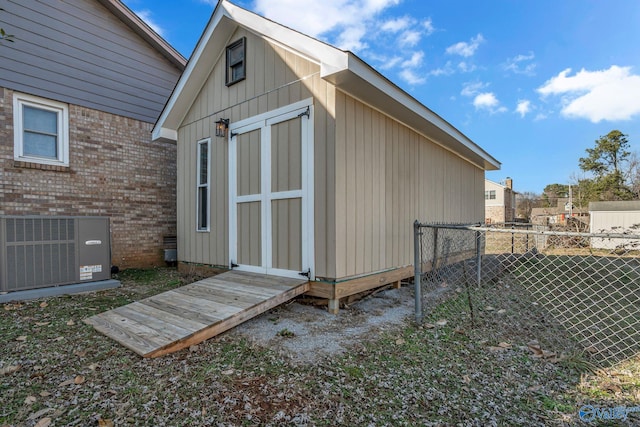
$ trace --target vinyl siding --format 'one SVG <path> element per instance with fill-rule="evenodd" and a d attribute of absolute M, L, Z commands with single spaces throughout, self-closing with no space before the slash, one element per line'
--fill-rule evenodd
<path fill-rule="evenodd" d="M 335 156 L 336 180 L 335 211 L 336 224 L 335 245 L 336 278 L 344 278 L 413 264 L 413 221 L 430 222 L 480 222 L 484 218 L 484 171 L 385 115 L 341 92 L 336 93 L 336 141 Z"/>
<path fill-rule="evenodd" d="M 0 85 L 15 90 L 151 123 L 157 119 L 179 76 L 181 71 L 147 43 L 103 6 L 94 0 L 31 0 L 27 1 L 4 1 L 0 14 L 0 25 L 9 33 L 15 35 L 15 43 L 4 43 L 0 48 Z"/>
<path fill-rule="evenodd" d="M 246 79 L 229 87 L 225 86 L 225 62 L 224 53 L 218 58 L 212 58 L 212 67 L 209 77 L 185 117 L 178 131 L 178 254 L 181 261 L 223 266 L 229 263 L 228 238 L 228 153 L 226 140 L 215 136 L 214 122 L 220 118 L 229 118 L 232 123 L 313 97 L 314 101 L 314 150 L 315 264 L 316 274 L 320 276 L 333 276 L 335 272 L 335 258 L 333 251 L 335 235 L 334 198 L 334 150 L 335 132 L 333 100 L 335 90 L 319 77 L 319 66 L 312 62 L 259 36 L 241 28 L 230 38 L 229 44 L 241 37 L 247 37 Z M 211 232 L 198 234 L 195 229 L 195 150 L 197 139 L 212 137 L 212 157 Z M 295 264 L 299 261 L 294 259 L 286 262 Z M 283 259 L 284 255 L 279 254 L 278 260 Z"/>

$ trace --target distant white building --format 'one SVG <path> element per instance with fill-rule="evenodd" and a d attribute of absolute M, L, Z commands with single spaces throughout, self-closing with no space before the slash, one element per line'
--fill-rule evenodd
<path fill-rule="evenodd" d="M 513 189 L 513 180 L 508 177 L 505 180 L 504 185 L 487 179 L 485 179 L 485 223 L 490 224 L 510 222 L 514 222 L 516 215 L 516 193 Z"/>
<path fill-rule="evenodd" d="M 589 203 L 590 220 L 590 231 L 593 233 L 613 233 L 620 234 L 624 233 L 640 235 L 640 201 L 611 201 L 609 202 L 593 202 Z M 593 248 L 602 249 L 610 249 L 623 248 L 636 250 L 640 250 L 640 244 L 639 240 L 621 239 L 593 238 L 591 244 Z"/>

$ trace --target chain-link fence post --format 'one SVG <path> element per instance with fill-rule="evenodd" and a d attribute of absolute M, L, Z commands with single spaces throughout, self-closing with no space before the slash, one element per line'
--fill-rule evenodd
<path fill-rule="evenodd" d="M 421 277 L 422 277 L 421 254 L 421 238 L 420 223 L 415 219 L 414 226 L 414 276 L 415 298 L 415 318 L 417 323 L 421 323 L 423 315 L 422 310 Z"/>
<path fill-rule="evenodd" d="M 477 286 L 479 287 L 481 283 L 482 275 L 482 234 L 480 231 L 476 231 L 476 276 Z"/>

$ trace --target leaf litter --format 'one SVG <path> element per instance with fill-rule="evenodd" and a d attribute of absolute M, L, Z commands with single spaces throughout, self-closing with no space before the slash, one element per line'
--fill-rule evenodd
<path fill-rule="evenodd" d="M 412 321 L 413 297 L 410 287 L 388 291 L 355 303 L 333 317 L 320 308 L 294 303 L 284 305 L 227 333 L 184 351 L 157 359 L 142 359 L 82 323 L 67 325 L 69 319 L 79 319 L 181 284 L 185 281 L 172 270 L 161 270 L 153 283 L 123 280 L 123 289 L 55 299 L 55 311 L 48 302 L 43 311 L 40 301 L 5 306 L 0 319 L 0 330 L 7 336 L 30 336 L 26 341 L 9 341 L 0 351 L 4 407 L 0 412 L 0 425 L 46 426 L 51 425 L 318 425 L 330 420 L 332 425 L 563 425 L 577 423 L 577 408 L 586 403 L 604 406 L 640 403 L 640 391 L 638 387 L 639 363 L 596 374 L 574 369 L 576 360 L 555 336 L 558 331 L 540 328 L 533 317 L 511 315 L 512 307 L 506 312 L 484 311 L 485 325 L 472 329 L 453 316 L 438 316 L 417 327 Z M 30 331 L 28 318 L 52 323 L 40 331 Z M 294 333 L 288 337 L 277 333 L 285 329 Z M 35 402 L 24 403 L 28 396 L 37 398 Z M 30 377 L 34 372 L 41 372 L 44 376 Z M 489 346 L 501 349 L 495 352 L 488 351 Z"/>

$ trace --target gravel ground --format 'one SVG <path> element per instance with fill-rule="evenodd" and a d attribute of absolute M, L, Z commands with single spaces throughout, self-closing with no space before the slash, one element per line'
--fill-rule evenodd
<path fill-rule="evenodd" d="M 231 337 L 242 337 L 255 344 L 275 351 L 290 362 L 295 364 L 316 363 L 323 359 L 336 357 L 372 338 L 376 338 L 389 331 L 396 330 L 414 313 L 414 303 L 413 294 L 408 286 L 397 289 L 391 289 L 380 292 L 356 302 L 336 315 L 330 314 L 325 307 L 303 304 L 294 301 L 280 306 L 237 327 L 227 333 Z"/>

